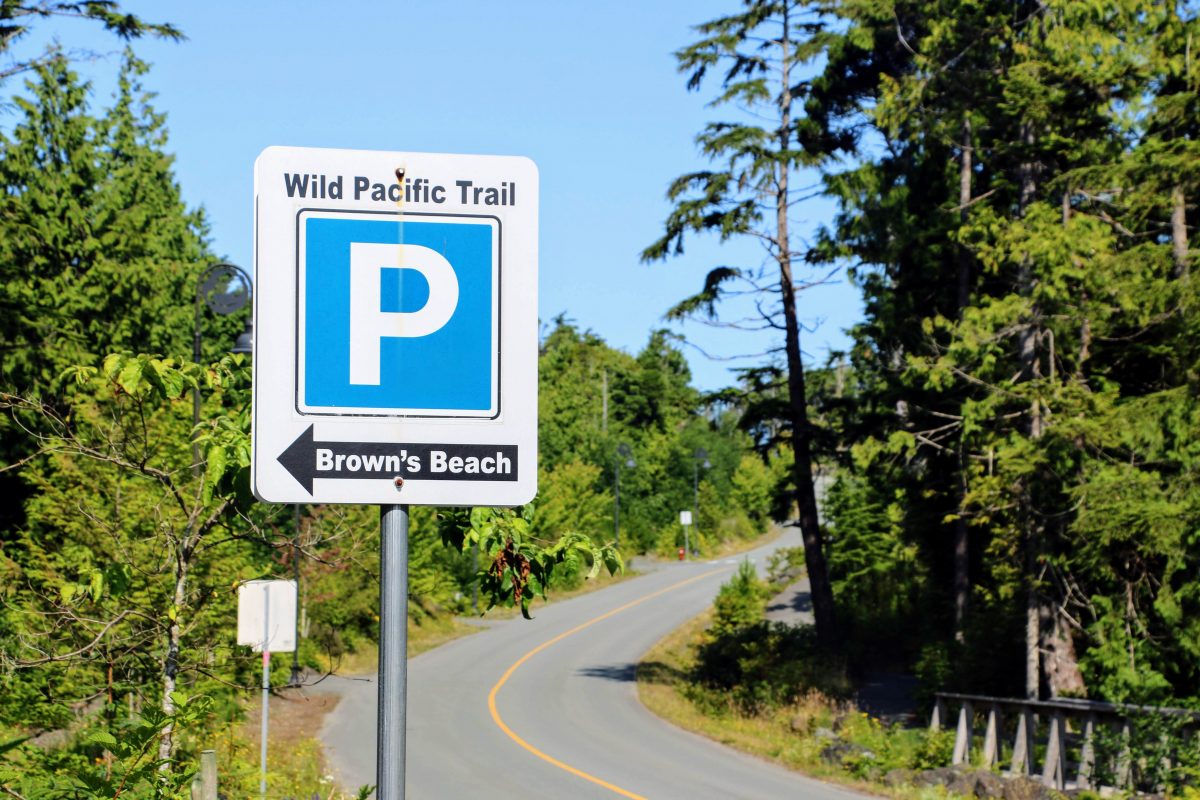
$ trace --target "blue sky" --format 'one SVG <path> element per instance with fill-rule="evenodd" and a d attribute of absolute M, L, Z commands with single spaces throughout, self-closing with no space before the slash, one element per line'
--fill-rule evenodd
<path fill-rule="evenodd" d="M 453 4 L 429 2 L 204 2 L 125 0 L 121 7 L 150 19 L 174 22 L 189 37 L 183 44 L 139 41 L 135 50 L 154 65 L 146 84 L 159 94 L 155 105 L 167 115 L 177 174 L 188 203 L 206 207 L 216 253 L 248 268 L 252 265 L 252 165 L 259 151 L 270 145 L 526 155 L 538 162 L 541 178 L 539 315 L 544 321 L 562 313 L 621 348 L 636 354 L 671 305 L 699 287 L 708 268 L 721 264 L 758 266 L 763 257 L 757 245 L 692 241 L 684 256 L 648 266 L 639 262 L 639 252 L 657 237 L 670 207 L 663 194 L 672 177 L 705 166 L 692 141 L 706 121 L 729 117 L 731 112 L 706 108 L 707 94 L 687 92 L 671 53 L 692 38 L 690 26 L 735 9 L 736 0 L 611 0 L 605 3 L 463 0 Z M 814 331 L 803 336 L 809 361 L 824 361 L 828 350 L 847 347 L 843 330 L 861 317 L 861 302 L 842 274 L 836 282 L 802 294 L 801 318 Z M 44 42 L 53 29 L 67 48 L 87 47 L 110 56 L 79 67 L 96 85 L 97 103 L 107 104 L 120 45 L 91 26 L 72 22 L 43 27 L 23 46 L 26 53 Z M 689 324 L 671 326 L 709 353 L 724 355 L 761 352 L 772 345 L 768 337 Z M 686 347 L 697 386 L 711 390 L 731 383 L 730 362 L 710 360 Z M 815 201 L 797 209 L 797 230 L 806 235 L 833 213 L 829 202 Z"/>

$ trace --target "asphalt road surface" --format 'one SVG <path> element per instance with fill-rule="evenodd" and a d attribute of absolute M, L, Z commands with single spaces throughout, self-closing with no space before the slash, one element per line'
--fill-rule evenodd
<path fill-rule="evenodd" d="M 736 561 L 681 563 L 586 595 L 539 608 L 533 621 L 502 620 L 487 630 L 455 641 L 409 660 L 406 800 L 478 800 L 483 797 L 522 800 L 609 800 L 616 798 L 667 800 L 775 800 L 786 798 L 849 800 L 860 795 L 806 778 L 673 727 L 647 711 L 637 700 L 634 669 L 641 656 L 663 636 L 706 608 L 736 565 Z M 347 789 L 375 783 L 375 681 L 333 678 L 343 697 L 321 732 L 336 779 Z M 799 545 L 798 533 L 790 531 L 770 545 L 747 554 L 761 568 L 772 548 Z"/>

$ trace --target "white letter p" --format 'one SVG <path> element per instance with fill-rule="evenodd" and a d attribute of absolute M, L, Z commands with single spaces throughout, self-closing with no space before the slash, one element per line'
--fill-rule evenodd
<path fill-rule="evenodd" d="M 427 336 L 441 329 L 455 313 L 459 297 L 459 284 L 452 266 L 442 255 L 430 248 L 418 245 L 351 242 L 350 249 L 349 383 L 356 385 L 380 385 L 380 342 L 384 337 L 407 338 Z M 382 270 L 395 268 L 416 270 L 425 277 L 429 288 L 429 296 L 424 306 L 415 312 L 381 311 Z"/>

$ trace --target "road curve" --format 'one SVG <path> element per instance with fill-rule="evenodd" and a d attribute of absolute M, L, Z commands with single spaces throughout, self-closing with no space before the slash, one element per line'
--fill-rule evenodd
<path fill-rule="evenodd" d="M 407 800 L 476 800 L 483 797 L 534 800 L 641 798 L 648 800 L 776 800 L 780 798 L 847 800 L 860 795 L 801 776 L 671 726 L 645 710 L 637 698 L 633 672 L 638 659 L 663 636 L 706 608 L 736 564 L 732 561 L 683 563 L 537 610 L 535 621 L 509 620 L 416 657 L 409 662 Z M 337 780 L 348 789 L 375 782 L 375 681 L 336 679 L 343 697 L 320 733 Z M 747 554 L 761 566 L 773 548 L 799 544 L 798 536 L 791 531 L 770 545 Z"/>

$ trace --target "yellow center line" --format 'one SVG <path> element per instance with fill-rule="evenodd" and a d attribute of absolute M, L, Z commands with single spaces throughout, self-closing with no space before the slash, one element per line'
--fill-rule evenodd
<path fill-rule="evenodd" d="M 535 655 L 555 644 L 589 627 L 624 611 L 674 590 L 729 569 L 722 567 L 673 584 L 611 610 L 550 639 L 527 652 L 511 665 L 492 688 L 488 696 L 488 705 L 493 720 L 502 731 L 520 746 L 535 756 L 571 774 L 605 788 L 631 800 L 647 800 L 647 798 L 624 789 L 563 762 L 532 746 L 512 730 L 501 717 L 497 709 L 496 698 L 499 691 L 519 668 Z"/>

